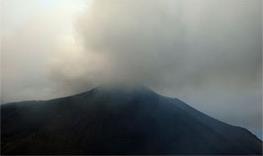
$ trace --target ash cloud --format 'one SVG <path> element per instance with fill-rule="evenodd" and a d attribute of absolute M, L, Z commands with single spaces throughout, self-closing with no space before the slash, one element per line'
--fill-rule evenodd
<path fill-rule="evenodd" d="M 117 0 L 110 1 L 104 0 L 93 1 L 92 7 L 78 20 L 76 25 L 77 37 L 77 47 L 83 46 L 81 50 L 73 52 L 67 57 L 59 55 L 61 66 L 58 63 L 54 65 L 58 70 L 54 70 L 55 77 L 64 78 L 78 86 L 88 86 L 103 82 L 122 81 L 140 83 L 159 88 L 165 88 L 171 86 L 176 86 L 179 91 L 187 86 L 198 87 L 212 85 L 242 87 L 246 88 L 247 86 L 257 88 L 259 84 L 259 77 L 261 70 L 261 44 L 260 1 L 249 2 L 245 0 L 220 1 L 218 0 L 199 0 L 194 2 L 189 0 L 184 1 L 180 0 L 175 1 L 173 0 L 145 0 L 141 1 Z M 75 55 L 80 58 L 74 60 Z M 78 74 L 74 74 L 81 69 Z"/>

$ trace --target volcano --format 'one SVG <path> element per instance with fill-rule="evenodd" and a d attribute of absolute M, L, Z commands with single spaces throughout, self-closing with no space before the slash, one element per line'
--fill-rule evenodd
<path fill-rule="evenodd" d="M 243 128 L 230 125 L 215 119 L 193 108 L 176 98 L 171 98 L 160 95 L 145 87 L 136 87 L 127 89 L 110 87 L 98 87 L 77 95 L 45 101 L 28 101 L 5 104 L 1 105 L 1 153 L 4 154 L 262 154 L 262 141 L 247 130 Z"/>

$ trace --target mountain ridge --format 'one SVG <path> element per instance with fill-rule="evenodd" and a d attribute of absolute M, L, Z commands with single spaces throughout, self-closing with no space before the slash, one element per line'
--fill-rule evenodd
<path fill-rule="evenodd" d="M 246 129 L 230 125 L 209 116 L 195 109 L 178 99 L 171 98 L 160 95 L 145 87 L 127 88 L 97 87 L 88 91 L 71 96 L 45 101 L 35 101 L 19 102 L 1 105 L 2 119 L 2 128 L 1 134 L 3 141 L 1 145 L 4 154 L 46 154 L 262 154 L 261 150 L 262 142 L 254 135 Z"/>

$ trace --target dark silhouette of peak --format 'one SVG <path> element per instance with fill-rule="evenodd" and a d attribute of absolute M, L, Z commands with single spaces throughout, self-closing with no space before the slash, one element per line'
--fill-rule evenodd
<path fill-rule="evenodd" d="M 117 86 L 119 87 L 108 86 L 106 87 L 98 87 L 86 92 L 73 96 L 46 101 L 33 101 L 5 104 L 1 106 L 1 116 L 2 124 L 1 139 L 2 137 L 1 148 L 2 154 L 262 154 L 261 150 L 262 142 L 246 129 L 229 125 L 208 116 L 191 107 L 179 100 L 162 96 L 143 86 L 129 87 Z"/>

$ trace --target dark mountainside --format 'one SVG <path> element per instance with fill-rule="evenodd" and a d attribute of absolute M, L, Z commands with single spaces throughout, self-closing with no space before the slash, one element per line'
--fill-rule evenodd
<path fill-rule="evenodd" d="M 96 88 L 84 93 L 73 96 L 46 101 L 33 101 L 5 104 L 1 106 L 1 120 L 2 124 L 1 135 L 1 154 L 262 154 L 262 142 L 246 129 L 229 125 L 212 118 L 192 108 L 180 100 L 166 97 L 159 95 L 144 87 L 132 88 L 134 89 L 106 88 Z"/>

